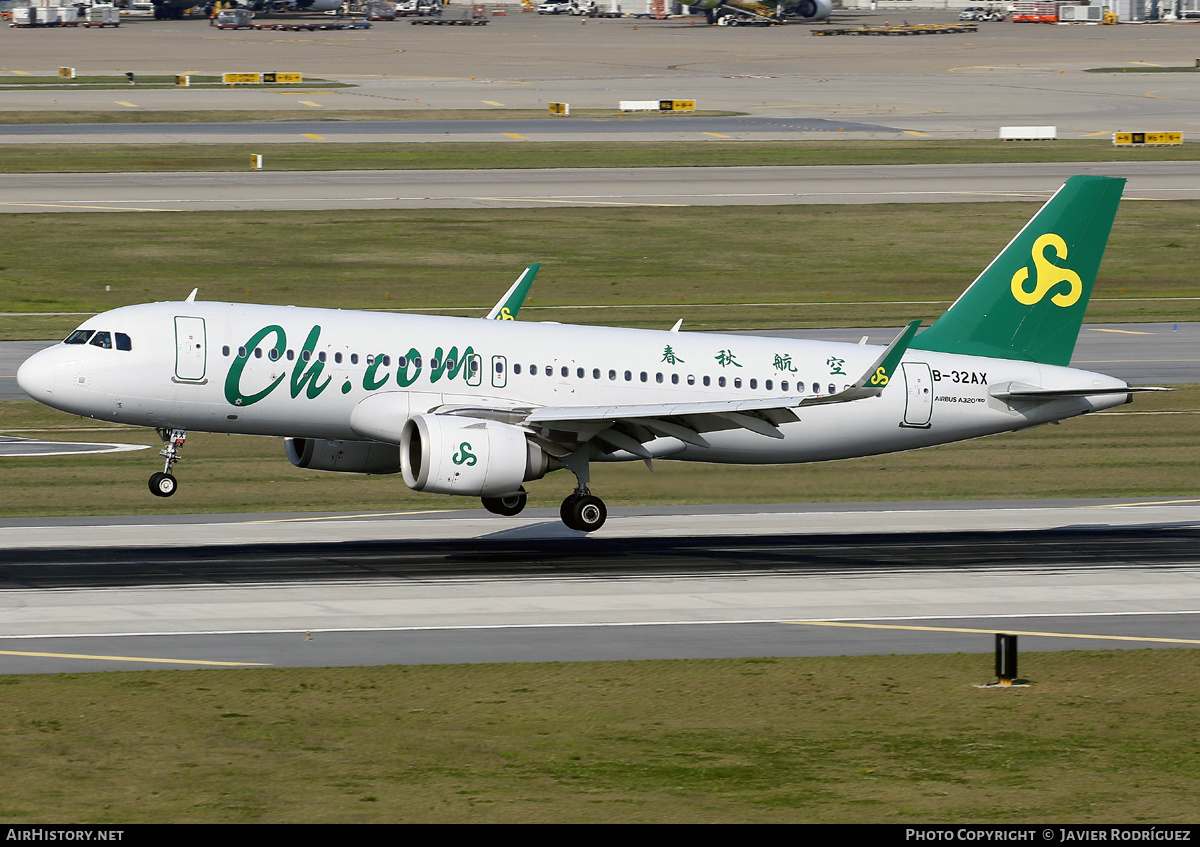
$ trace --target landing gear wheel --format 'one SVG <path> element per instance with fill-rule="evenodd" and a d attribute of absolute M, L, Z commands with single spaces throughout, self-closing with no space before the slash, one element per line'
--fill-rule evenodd
<path fill-rule="evenodd" d="M 560 507 L 560 520 L 570 528 L 577 529 L 572 523 L 572 508 L 576 500 L 583 495 L 576 492 L 565 498 Z"/>
<path fill-rule="evenodd" d="M 482 497 L 481 502 L 485 509 L 492 513 L 504 516 L 514 516 L 518 514 L 525 508 L 527 501 L 527 493 L 522 486 L 518 492 L 498 497 Z"/>
<path fill-rule="evenodd" d="M 158 472 L 149 477 L 149 490 L 155 495 L 161 497 L 169 497 L 174 494 L 177 489 L 177 482 L 174 476 L 166 473 Z"/>
<path fill-rule="evenodd" d="M 569 497 L 564 503 L 562 508 L 564 522 L 568 527 L 579 531 L 590 532 L 600 529 L 606 521 L 607 510 L 605 505 L 601 499 L 593 495 L 586 495 Z"/>

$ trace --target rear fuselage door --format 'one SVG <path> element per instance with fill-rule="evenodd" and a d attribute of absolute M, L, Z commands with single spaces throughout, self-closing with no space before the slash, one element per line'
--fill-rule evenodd
<path fill-rule="evenodd" d="M 175 316 L 176 349 L 175 378 L 180 381 L 199 382 L 205 380 L 206 368 L 206 348 L 205 325 L 204 318 Z"/>
<path fill-rule="evenodd" d="M 931 414 L 933 401 L 931 368 L 928 364 L 906 362 L 902 364 L 907 390 L 906 404 L 902 426 L 927 428 L 931 426 Z"/>

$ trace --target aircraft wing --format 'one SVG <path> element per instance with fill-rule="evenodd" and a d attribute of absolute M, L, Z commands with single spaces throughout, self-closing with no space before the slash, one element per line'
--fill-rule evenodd
<path fill-rule="evenodd" d="M 697 447 L 710 447 L 702 433 L 741 428 L 769 437 L 783 438 L 779 425 L 800 420 L 794 411 L 809 406 L 851 402 L 878 396 L 890 381 L 920 324 L 917 320 L 910 324 L 884 351 L 859 380 L 843 391 L 823 396 L 778 396 L 758 398 L 676 403 L 585 406 L 544 407 L 530 411 L 518 422 L 533 431 L 535 439 L 550 452 L 572 451 L 582 442 L 594 442 L 606 452 L 622 450 L 648 460 L 652 455 L 641 445 L 658 437 L 673 437 Z"/>
<path fill-rule="evenodd" d="M 533 263 L 527 267 L 485 318 L 489 320 L 515 320 L 540 267 L 540 263 Z"/>

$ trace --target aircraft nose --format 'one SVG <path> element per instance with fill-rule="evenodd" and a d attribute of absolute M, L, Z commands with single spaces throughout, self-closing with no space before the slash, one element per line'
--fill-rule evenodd
<path fill-rule="evenodd" d="M 19 368 L 17 374 L 17 381 L 20 388 L 33 399 L 40 400 L 53 394 L 57 367 L 56 358 L 51 351 L 47 350 L 36 353 L 25 361 Z"/>

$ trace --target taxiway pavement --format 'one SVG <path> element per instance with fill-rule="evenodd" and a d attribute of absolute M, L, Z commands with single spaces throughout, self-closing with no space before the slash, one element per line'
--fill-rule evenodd
<path fill-rule="evenodd" d="M 476 208 L 552 208 L 566 206 L 707 206 L 1034 201 L 1047 200 L 1070 175 L 1085 174 L 1127 177 L 1125 200 L 1200 199 L 1200 172 L 1192 162 L 1124 162 L 954 165 L 548 169 L 201 173 L 73 174 L 0 174 L 0 212 L 318 210 L 349 209 Z"/>

